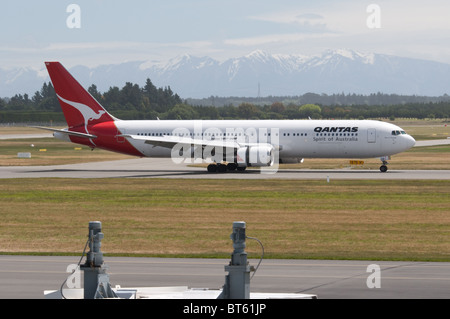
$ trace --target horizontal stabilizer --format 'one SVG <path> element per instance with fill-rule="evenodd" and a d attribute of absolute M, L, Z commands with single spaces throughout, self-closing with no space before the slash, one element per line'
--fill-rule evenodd
<path fill-rule="evenodd" d="M 36 126 L 32 126 L 32 127 L 46 130 L 60 133 L 73 136 L 84 138 L 88 138 L 93 139 L 97 138 L 97 136 L 90 134 L 82 133 L 73 131 L 69 131 L 66 129 L 56 129 L 44 127 Z"/>

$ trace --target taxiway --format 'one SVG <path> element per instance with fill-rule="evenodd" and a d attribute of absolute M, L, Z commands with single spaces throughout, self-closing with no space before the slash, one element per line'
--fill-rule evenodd
<path fill-rule="evenodd" d="M 344 179 L 401 180 L 420 180 L 424 179 L 433 180 L 450 180 L 450 170 L 390 170 L 386 173 L 382 173 L 378 170 L 347 169 L 330 169 L 326 170 L 308 169 L 281 169 L 253 170 L 249 169 L 244 172 L 208 173 L 204 167 L 192 167 L 186 164 L 174 164 L 171 159 L 140 158 L 114 161 L 50 166 L 8 166 L 0 167 L 0 178 L 126 178 L 163 178 L 218 179 L 316 179 L 328 180 Z"/>
<path fill-rule="evenodd" d="M 288 260 L 264 259 L 251 282 L 251 291 L 266 292 L 281 292 L 315 294 L 321 299 L 378 299 L 395 299 L 450 298 L 450 263 L 440 262 L 359 261 L 317 260 Z M 220 289 L 224 283 L 226 273 L 223 267 L 230 262 L 225 259 L 216 259 L 105 257 L 105 262 L 109 267 L 108 272 L 112 286 L 133 287 L 187 286 L 193 288 Z M 2 288 L 0 292 L 0 299 L 15 298 L 44 298 L 43 290 L 57 290 L 71 273 L 67 271 L 67 266 L 78 263 L 80 257 L 74 256 L 0 256 L 0 280 Z M 379 287 L 371 285 L 373 273 L 369 265 L 379 265 Z M 256 265 L 259 260 L 249 260 L 251 265 Z"/>

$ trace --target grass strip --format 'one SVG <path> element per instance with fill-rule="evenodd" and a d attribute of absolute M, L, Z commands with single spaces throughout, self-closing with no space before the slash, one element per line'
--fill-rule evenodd
<path fill-rule="evenodd" d="M 450 214 L 449 181 L 340 181 L 280 180 L 197 180 L 145 179 L 0 179 L 0 219 L 0 252 L 4 254 L 18 253 L 29 254 L 79 254 L 84 246 L 89 221 L 98 220 L 102 221 L 105 237 L 102 243 L 102 250 L 109 255 L 133 256 L 208 257 L 228 258 L 232 250 L 232 244 L 229 238 L 233 221 L 247 221 L 247 235 L 260 239 L 265 247 L 266 258 L 358 259 L 399 260 L 450 261 Z M 260 247 L 255 241 L 247 241 L 247 250 L 251 257 L 259 257 Z"/>

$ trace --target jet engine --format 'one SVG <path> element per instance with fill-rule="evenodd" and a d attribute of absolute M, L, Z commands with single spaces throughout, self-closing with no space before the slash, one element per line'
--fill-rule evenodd
<path fill-rule="evenodd" d="M 266 144 L 268 145 L 259 145 L 242 147 L 237 149 L 236 156 L 236 163 L 239 167 L 243 167 L 252 166 L 254 167 L 271 166 L 274 164 L 275 156 L 275 150 L 272 145 Z"/>

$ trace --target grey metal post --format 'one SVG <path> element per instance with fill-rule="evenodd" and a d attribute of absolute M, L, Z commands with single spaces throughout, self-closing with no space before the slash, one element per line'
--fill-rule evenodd
<path fill-rule="evenodd" d="M 103 254 L 100 249 L 101 247 L 101 241 L 104 237 L 104 235 L 101 231 L 102 229 L 101 222 L 97 221 L 89 222 L 89 247 L 90 251 L 88 252 L 85 264 L 81 265 L 80 269 L 84 271 L 84 299 L 114 298 L 118 297 L 111 289 L 109 281 L 109 276 L 106 272 L 108 267 L 103 260 Z"/>
<path fill-rule="evenodd" d="M 225 267 L 225 271 L 228 271 L 228 275 L 226 275 L 222 293 L 217 297 L 220 299 L 250 299 L 250 272 L 252 269 L 249 265 L 247 259 L 247 254 L 245 251 L 246 244 L 245 243 L 246 236 L 245 232 L 246 226 L 245 222 L 239 221 L 241 222 L 233 222 L 233 231 L 230 237 L 233 242 L 233 246 L 234 250 L 231 256 L 231 261 L 229 265 Z"/>

